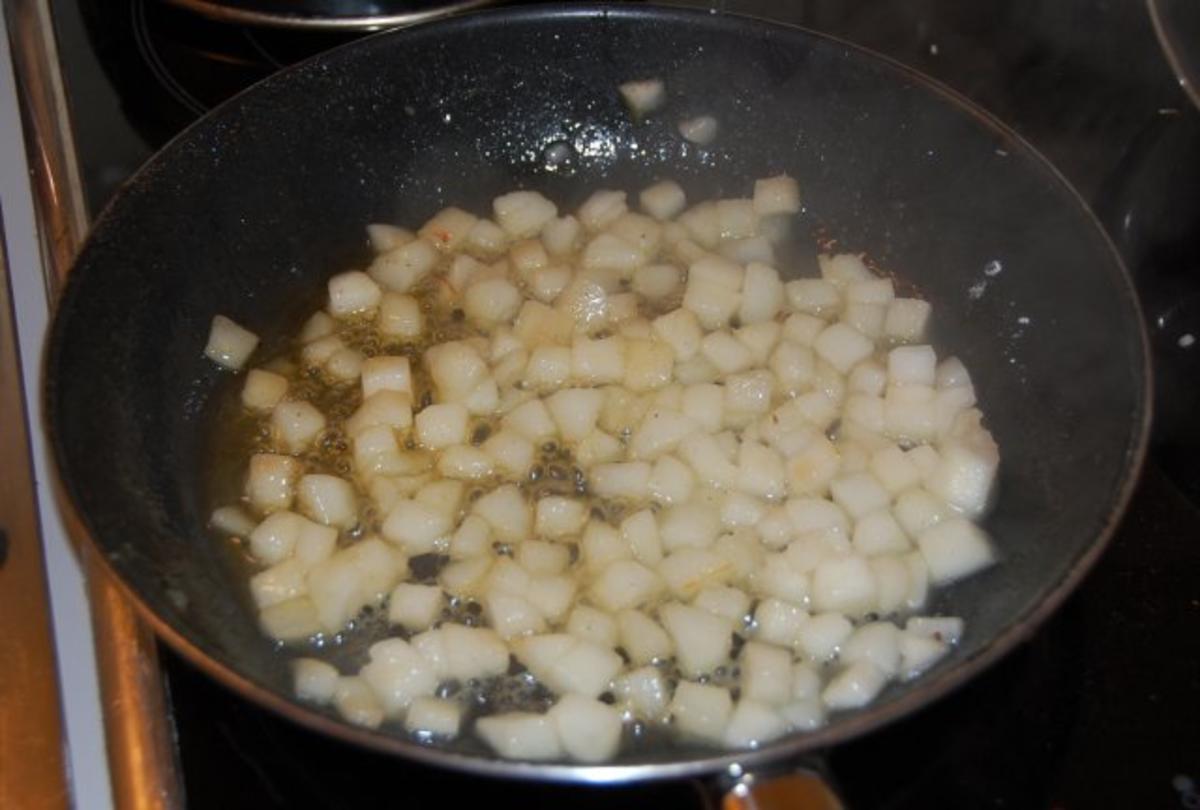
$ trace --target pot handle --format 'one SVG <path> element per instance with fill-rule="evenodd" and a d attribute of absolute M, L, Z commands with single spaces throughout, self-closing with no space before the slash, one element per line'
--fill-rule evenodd
<path fill-rule="evenodd" d="M 735 765 L 722 775 L 705 781 L 702 787 L 708 799 L 708 807 L 714 810 L 845 810 L 845 804 L 835 789 L 825 764 L 819 760 L 807 760 L 799 762 L 792 762 L 781 768 L 766 770 L 745 770 Z"/>

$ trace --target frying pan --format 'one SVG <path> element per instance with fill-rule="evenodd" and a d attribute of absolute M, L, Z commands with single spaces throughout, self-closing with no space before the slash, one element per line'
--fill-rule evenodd
<path fill-rule="evenodd" d="M 1016 135 L 948 90 L 879 56 L 810 32 L 732 16 L 651 7 L 571 5 L 483 13 L 377 36 L 315 58 L 236 97 L 175 139 L 134 178 L 100 216 L 70 275 L 49 339 L 45 371 L 46 419 L 68 508 L 146 619 L 169 645 L 236 692 L 323 733 L 433 764 L 508 777 L 604 782 L 687 775 L 759 765 L 859 735 L 925 705 L 967 680 L 1035 630 L 1096 561 L 1131 493 L 1146 444 L 1149 408 L 1147 344 L 1133 287 L 1102 230 L 1064 179 Z M 934 303 L 935 343 L 952 349 L 970 368 L 1002 456 L 998 504 L 985 522 L 999 549 L 1000 565 L 937 593 L 929 610 L 965 617 L 967 634 L 951 655 L 919 681 L 891 687 L 869 708 L 835 715 L 825 728 L 736 753 L 681 746 L 633 750 L 610 765 L 501 762 L 466 734 L 451 746 L 421 746 L 394 732 L 362 730 L 292 698 L 286 661 L 259 632 L 245 588 L 206 525 L 210 503 L 204 472 L 219 404 L 240 382 L 201 357 L 211 316 L 222 312 L 264 336 L 266 357 L 316 304 L 327 275 L 366 261 L 365 222 L 419 223 L 448 203 L 486 212 L 493 196 L 516 187 L 537 188 L 569 208 L 598 186 L 636 190 L 663 176 L 677 178 L 694 198 L 746 195 L 753 179 L 784 171 L 800 179 L 807 204 L 800 229 L 830 233 L 844 249 L 864 250 Z M 666 80 L 669 102 L 645 121 L 632 121 L 615 91 L 620 81 L 653 76 Z M 676 121 L 703 112 L 719 119 L 719 135 L 709 147 L 697 147 L 679 138 Z"/>

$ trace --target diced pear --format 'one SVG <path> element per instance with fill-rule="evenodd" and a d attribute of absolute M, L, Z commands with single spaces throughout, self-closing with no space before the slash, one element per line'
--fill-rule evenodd
<path fill-rule="evenodd" d="M 669 706 L 669 712 L 679 733 L 684 736 L 710 742 L 722 742 L 733 710 L 733 702 L 728 690 L 720 687 L 688 681 L 681 681 Z"/>
<path fill-rule="evenodd" d="M 680 671 L 689 676 L 696 676 L 711 672 L 729 657 L 732 640 L 733 624 L 729 620 L 700 609 L 679 603 L 669 603 L 659 608 L 659 615 L 664 627 L 672 638 Z"/>
<path fill-rule="evenodd" d="M 622 729 L 621 715 L 614 707 L 593 699 L 576 694 L 568 694 L 563 696 L 547 715 L 554 723 L 566 754 L 573 760 L 590 763 L 607 761 L 615 755 L 619 747 Z"/>
<path fill-rule="evenodd" d="M 475 721 L 476 734 L 498 754 L 505 759 L 540 761 L 558 759 L 564 754 L 555 723 L 549 716 L 525 712 L 510 712 L 482 717 Z"/>

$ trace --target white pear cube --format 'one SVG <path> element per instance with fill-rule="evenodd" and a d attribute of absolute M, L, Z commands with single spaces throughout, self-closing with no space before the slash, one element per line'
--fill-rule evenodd
<path fill-rule="evenodd" d="M 299 509 L 307 516 L 323 524 L 344 529 L 351 529 L 358 524 L 358 509 L 357 496 L 351 483 L 336 476 L 326 475 L 306 475 L 299 481 L 297 499 Z"/>
<path fill-rule="evenodd" d="M 405 716 L 404 725 L 406 730 L 419 735 L 442 739 L 452 739 L 458 735 L 464 709 L 456 701 L 431 697 L 418 697 L 413 700 Z"/>
<path fill-rule="evenodd" d="M 424 224 L 418 232 L 419 236 L 444 251 L 456 251 L 465 244 L 478 218 L 472 214 L 456 207 L 447 207 L 439 212 Z"/>
<path fill-rule="evenodd" d="M 753 204 L 756 213 L 761 217 L 777 214 L 794 214 L 800 210 L 800 193 L 796 180 L 785 173 L 771 177 L 757 180 L 754 186 Z"/>
<path fill-rule="evenodd" d="M 861 517 L 856 523 L 853 534 L 853 543 L 855 551 L 865 556 L 906 552 L 912 547 L 901 526 L 888 509 L 884 508 Z"/>
<path fill-rule="evenodd" d="M 248 373 L 241 394 L 242 403 L 249 409 L 257 411 L 270 411 L 281 401 L 288 388 L 288 380 L 281 375 L 261 369 L 251 369 Z"/>
<path fill-rule="evenodd" d="M 872 569 L 864 557 L 857 555 L 838 555 L 825 558 L 817 566 L 813 573 L 811 599 L 815 609 L 823 611 L 834 611 L 851 615 L 861 615 L 874 609 L 877 599 L 877 586 Z"/>
<path fill-rule="evenodd" d="M 671 637 L 676 651 L 676 659 L 681 672 L 687 676 L 697 676 L 711 672 L 728 659 L 732 643 L 733 623 L 727 619 L 688 605 L 673 602 L 663 605 L 659 610 L 659 616 L 665 629 Z"/>
<path fill-rule="evenodd" d="M 259 343 L 258 336 L 223 315 L 216 315 L 212 320 L 208 339 L 204 352 L 205 356 L 217 364 L 232 370 L 238 370 L 243 366 Z"/>
<path fill-rule="evenodd" d="M 845 323 L 835 323 L 821 332 L 814 344 L 815 353 L 843 374 L 848 373 L 856 364 L 869 357 L 875 351 L 872 340 Z"/>
<path fill-rule="evenodd" d="M 467 480 L 480 480 L 491 476 L 494 470 L 494 462 L 491 456 L 480 449 L 466 445 L 458 445 L 447 448 L 438 459 L 437 469 L 440 474 L 448 478 Z"/>
<path fill-rule="evenodd" d="M 884 323 L 884 335 L 892 340 L 901 341 L 918 341 L 924 336 L 927 324 L 932 308 L 928 302 L 922 300 L 909 298 L 895 298 L 888 305 Z"/>
<path fill-rule="evenodd" d="M 823 726 L 826 722 L 824 706 L 819 699 L 800 699 L 792 702 L 780 708 L 779 713 L 790 731 L 813 731 Z"/>
<path fill-rule="evenodd" d="M 317 610 L 323 629 L 331 633 L 338 632 L 367 605 L 380 602 L 395 585 L 406 565 L 404 558 L 378 538 L 369 538 L 351 546 L 337 551 L 327 559 L 311 567 L 307 577 L 308 592 Z"/>
<path fill-rule="evenodd" d="M 322 525 L 303 518 L 294 547 L 294 557 L 304 565 L 309 567 L 328 558 L 335 550 L 338 537 L 338 531 L 336 527 Z"/>
<path fill-rule="evenodd" d="M 407 340 L 415 340 L 421 336 L 424 326 L 424 320 L 419 304 L 414 297 L 388 291 L 383 294 L 380 303 L 378 321 L 378 328 L 382 334 Z"/>
<path fill-rule="evenodd" d="M 785 734 L 789 729 L 789 724 L 775 708 L 755 700 L 743 697 L 734 708 L 724 734 L 724 744 L 732 748 L 743 748 L 754 749 Z"/>
<path fill-rule="evenodd" d="M 908 535 L 914 537 L 940 522 L 951 513 L 944 501 L 925 490 L 918 487 L 902 492 L 896 499 L 893 512 L 897 519 Z"/>
<path fill-rule="evenodd" d="M 284 401 L 277 404 L 272 411 L 270 420 L 272 435 L 281 446 L 290 452 L 297 453 L 309 447 L 326 428 L 326 419 L 319 409 L 305 401 Z"/>
<path fill-rule="evenodd" d="M 252 506 L 262 513 L 266 513 L 289 508 L 295 496 L 295 490 L 303 471 L 303 464 L 297 459 L 283 455 L 259 453 L 252 456 L 249 463 L 249 472 L 246 485 L 246 494 Z"/>
<path fill-rule="evenodd" d="M 580 546 L 583 561 L 588 571 L 593 574 L 601 573 L 611 562 L 632 558 L 632 550 L 617 529 L 606 523 L 594 520 L 589 522 L 585 528 Z"/>
<path fill-rule="evenodd" d="M 526 385 L 540 391 L 551 391 L 562 387 L 568 383 L 571 378 L 572 362 L 571 350 L 567 347 L 542 345 L 534 348 L 530 353 L 523 374 Z"/>
<path fill-rule="evenodd" d="M 711 504 L 694 501 L 670 507 L 662 512 L 659 521 L 659 533 L 662 546 L 667 553 L 686 547 L 696 547 L 703 548 L 711 546 L 722 530 L 720 514 L 717 508 Z"/>
<path fill-rule="evenodd" d="M 394 225 L 382 223 L 373 223 L 366 226 L 369 241 L 373 250 L 377 253 L 383 253 L 406 244 L 414 239 L 415 235 L 411 231 Z"/>
<path fill-rule="evenodd" d="M 662 578 L 652 570 L 633 560 L 624 559 L 611 562 L 593 582 L 589 591 L 589 596 L 597 605 L 611 612 L 637 607 L 650 603 L 664 591 L 664 584 Z"/>
<path fill-rule="evenodd" d="M 711 332 L 701 340 L 700 351 L 718 370 L 722 374 L 730 374 L 748 369 L 753 365 L 754 357 L 750 349 L 729 332 L 723 330 Z"/>
<path fill-rule="evenodd" d="M 382 297 L 382 290 L 369 275 L 360 271 L 351 271 L 333 276 L 328 283 L 329 302 L 328 307 L 330 313 L 336 317 L 345 317 L 373 312 L 379 307 Z"/>
<path fill-rule="evenodd" d="M 682 306 L 693 312 L 702 326 L 710 330 L 724 327 L 737 312 L 741 303 L 742 269 L 728 260 L 717 257 L 704 257 L 690 264 Z"/>
<path fill-rule="evenodd" d="M 673 654 L 674 648 L 670 637 L 660 624 L 640 611 L 628 609 L 620 611 L 617 615 L 618 641 L 630 660 L 635 665 L 647 664 L 657 660 L 664 660 Z"/>
<path fill-rule="evenodd" d="M 261 609 L 307 594 L 307 566 L 298 560 L 289 558 L 275 564 L 268 568 L 257 573 L 250 578 L 250 589 L 256 605 Z"/>
<path fill-rule="evenodd" d="M 464 682 L 473 679 L 481 679 L 504 674 L 509 668 L 509 648 L 493 629 L 468 627 L 447 622 L 436 631 L 440 633 L 443 658 L 441 669 L 444 676 Z"/>
<path fill-rule="evenodd" d="M 376 695 L 387 716 L 397 717 L 416 697 L 432 695 L 438 684 L 436 673 L 427 660 L 404 640 L 397 638 L 390 638 L 373 644 L 369 650 L 370 661 L 358 673 Z"/>
<path fill-rule="evenodd" d="M 291 556 L 304 525 L 309 522 L 304 517 L 289 511 L 278 511 L 269 515 L 256 527 L 249 534 L 250 549 L 255 558 L 268 566 L 278 564 Z"/>
<path fill-rule="evenodd" d="M 429 371 L 441 402 L 465 402 L 488 376 L 487 365 L 477 346 L 465 341 L 450 341 L 433 346 L 424 353 L 424 363 Z"/>
<path fill-rule="evenodd" d="M 632 281 L 632 291 L 642 299 L 657 302 L 671 298 L 678 294 L 683 284 L 683 275 L 681 269 L 672 264 L 654 264 L 639 267 L 634 270 Z"/>
<path fill-rule="evenodd" d="M 622 659 L 611 649 L 565 634 L 552 634 L 519 638 L 512 643 L 513 652 L 541 683 L 559 694 L 574 693 L 594 698 L 609 688 L 612 680 L 623 667 Z"/>
<path fill-rule="evenodd" d="M 679 184 L 670 180 L 664 180 L 650 186 L 641 191 L 639 195 L 639 203 L 642 209 L 659 221 L 666 221 L 674 218 L 683 210 L 686 204 L 686 196 Z"/>
<path fill-rule="evenodd" d="M 537 449 L 530 440 L 512 430 L 502 430 L 489 437 L 479 448 L 490 457 L 499 471 L 512 478 L 524 478 L 532 465 Z"/>
<path fill-rule="evenodd" d="M 737 569 L 730 560 L 710 549 L 687 547 L 667 555 L 657 569 L 672 593 L 681 598 L 691 598 L 702 589 L 711 585 L 722 584 L 730 579 L 737 573 Z"/>
<path fill-rule="evenodd" d="M 323 628 L 314 604 L 308 596 L 298 596 L 262 608 L 259 617 L 260 628 L 270 637 L 285 642 L 298 642 L 307 640 L 321 632 Z"/>
<path fill-rule="evenodd" d="M 919 484 L 921 477 L 920 471 L 904 451 L 895 445 L 890 445 L 878 451 L 872 456 L 869 467 L 873 475 L 891 495 L 895 496 Z"/>
<path fill-rule="evenodd" d="M 256 521 L 239 506 L 224 506 L 214 509 L 210 516 L 209 525 L 213 528 L 228 535 L 240 537 L 248 537 L 256 528 Z"/>
<path fill-rule="evenodd" d="M 964 629 L 964 623 L 962 619 L 957 617 L 947 617 L 913 616 L 908 619 L 905 626 L 905 631 L 911 634 L 932 638 L 951 644 L 956 644 L 962 636 Z"/>
<path fill-rule="evenodd" d="M 570 634 L 603 647 L 615 648 L 618 643 L 618 628 L 617 621 L 609 614 L 590 606 L 581 604 L 575 606 L 568 616 L 564 631 Z"/>
<path fill-rule="evenodd" d="M 742 696 L 771 706 L 789 702 L 792 698 L 793 664 L 791 650 L 756 641 L 745 643 L 739 656 L 739 664 L 741 671 Z"/>
<path fill-rule="evenodd" d="M 888 353 L 887 370 L 889 382 L 896 385 L 916 384 L 932 386 L 936 379 L 937 358 L 933 348 L 927 345 L 907 345 L 894 348 Z"/>
<path fill-rule="evenodd" d="M 718 743 L 722 742 L 733 710 L 733 702 L 728 690 L 720 687 L 688 681 L 681 681 L 668 708 L 675 727 L 683 737 Z"/>
<path fill-rule="evenodd" d="M 542 195 L 533 191 L 515 191 L 498 197 L 493 200 L 493 210 L 496 221 L 511 237 L 518 239 L 531 237 L 539 233 L 545 225 L 557 216 L 557 206 Z"/>
<path fill-rule="evenodd" d="M 899 669 L 901 656 L 900 643 L 901 631 L 891 622 L 873 622 L 857 627 L 841 646 L 840 660 L 848 665 L 861 661 L 868 661 L 873 664 L 889 677 L 894 677 Z"/>
<path fill-rule="evenodd" d="M 781 646 L 796 647 L 800 641 L 801 628 L 808 622 L 808 614 L 802 607 L 776 598 L 769 598 L 761 601 L 755 610 L 754 618 L 755 636 L 760 641 Z"/>
<path fill-rule="evenodd" d="M 366 359 L 363 363 L 361 371 L 364 401 L 378 391 L 395 391 L 412 396 L 412 377 L 408 358 L 403 356 L 377 356 Z"/>
<path fill-rule="evenodd" d="M 871 662 L 862 660 L 848 666 L 832 678 L 822 692 L 821 699 L 829 710 L 843 710 L 861 707 L 873 701 L 887 683 L 887 675 Z"/>
<path fill-rule="evenodd" d="M 400 293 L 408 292 L 431 272 L 439 260 L 438 249 L 424 239 L 417 239 L 377 256 L 367 270 L 368 275 L 384 288 Z"/>
<path fill-rule="evenodd" d="M 549 220 L 543 227 L 541 231 L 541 241 L 548 252 L 555 256 L 562 256 L 576 251 L 582 232 L 582 226 L 578 219 L 571 214 L 566 216 Z"/>
<path fill-rule="evenodd" d="M 575 579 L 565 574 L 553 576 L 540 575 L 532 578 L 525 593 L 528 601 L 536 607 L 548 621 L 555 623 L 561 622 L 574 602 L 577 590 L 577 584 Z"/>
<path fill-rule="evenodd" d="M 522 596 L 497 592 L 493 589 L 483 596 L 482 602 L 485 618 L 490 626 L 505 640 L 542 632 L 546 629 L 545 618 L 537 607 Z"/>
<path fill-rule="evenodd" d="M 950 646 L 945 642 L 938 639 L 914 634 L 908 631 L 900 632 L 898 643 L 900 655 L 899 674 L 903 680 L 909 680 L 922 674 L 944 657 L 950 651 Z"/>
<path fill-rule="evenodd" d="M 625 191 L 616 190 L 597 190 L 591 194 L 580 207 L 576 215 L 585 228 L 592 231 L 598 231 L 605 228 L 628 210 Z"/>
<path fill-rule="evenodd" d="M 619 336 L 600 339 L 591 339 L 584 337 L 577 337 L 572 344 L 572 377 L 579 383 L 586 385 L 597 385 L 620 382 L 625 376 L 625 340 Z"/>
<path fill-rule="evenodd" d="M 444 594 L 438 586 L 409 583 L 400 583 L 392 592 L 389 599 L 388 617 L 390 622 L 414 632 L 429 629 L 438 618 L 444 605 Z"/>
<path fill-rule="evenodd" d="M 622 719 L 618 710 L 597 700 L 574 694 L 563 696 L 547 715 L 554 723 L 564 750 L 572 760 L 590 763 L 603 762 L 612 758 L 619 748 L 622 729 Z"/>
<path fill-rule="evenodd" d="M 497 538 L 504 542 L 517 542 L 527 538 L 532 528 L 532 517 L 530 507 L 515 485 L 506 484 L 479 498 L 473 506 L 473 512 L 486 520 Z"/>
<path fill-rule="evenodd" d="M 384 720 L 384 709 L 379 699 L 363 677 L 356 676 L 344 676 L 338 679 L 334 694 L 333 702 L 339 714 L 350 723 L 368 728 L 377 728 Z"/>
<path fill-rule="evenodd" d="M 884 412 L 885 432 L 889 437 L 917 442 L 932 441 L 936 436 L 937 430 L 934 389 L 927 385 L 917 384 L 889 385 L 884 396 Z"/>
<path fill-rule="evenodd" d="M 715 433 L 719 431 L 724 423 L 725 392 L 723 387 L 712 383 L 702 383 L 685 386 L 682 396 L 682 412 L 706 432 Z"/>
<path fill-rule="evenodd" d="M 294 692 L 299 699 L 320 705 L 330 703 L 333 699 L 339 677 L 338 671 L 329 663 L 313 658 L 297 658 L 292 661 L 293 684 Z"/>
<path fill-rule="evenodd" d="M 572 388 L 558 391 L 548 397 L 545 402 L 547 408 L 563 439 L 568 442 L 577 442 L 589 435 L 594 429 L 602 407 L 604 398 L 603 392 L 597 389 Z"/>
<path fill-rule="evenodd" d="M 744 623 L 749 613 L 751 602 L 750 597 L 743 591 L 736 588 L 724 586 L 710 586 L 699 591 L 692 603 L 694 607 L 704 610 L 727 619 L 736 627 Z"/>
<path fill-rule="evenodd" d="M 868 558 L 877 586 L 877 613 L 884 616 L 905 609 L 912 585 L 909 569 L 904 554 L 884 554 Z"/>
<path fill-rule="evenodd" d="M 651 566 L 657 565 L 663 558 L 663 548 L 657 521 L 652 511 L 644 509 L 631 515 L 623 520 L 620 527 L 622 537 L 635 558 L 642 563 Z"/>
<path fill-rule="evenodd" d="M 408 428 L 412 423 L 411 394 L 390 390 L 383 390 L 365 398 L 359 408 L 345 423 L 346 432 L 353 437 L 368 429 L 382 425 L 398 429 Z"/>
<path fill-rule="evenodd" d="M 414 420 L 416 441 L 424 447 L 435 450 L 466 443 L 468 436 L 469 412 L 465 406 L 457 402 L 448 402 L 430 405 L 418 412 Z"/>
<path fill-rule="evenodd" d="M 564 572 L 570 563 L 570 547 L 564 544 L 535 540 L 525 540 L 518 545 L 515 558 L 518 564 L 532 575 L 556 575 Z"/>
<path fill-rule="evenodd" d="M 537 761 L 555 760 L 562 757 L 563 750 L 555 722 L 547 715 L 524 712 L 510 712 L 481 717 L 475 721 L 476 734 L 503 759 Z"/>
<path fill-rule="evenodd" d="M 787 464 L 789 491 L 794 495 L 823 494 L 828 488 L 829 483 L 840 469 L 840 455 L 834 445 L 824 435 L 814 435 L 807 439 L 802 448 L 789 456 Z"/>
<path fill-rule="evenodd" d="M 948 518 L 925 530 L 917 536 L 917 545 L 928 566 L 931 582 L 936 585 L 944 584 L 969 575 L 991 565 L 995 558 L 990 542 L 982 529 L 964 518 Z"/>
<path fill-rule="evenodd" d="M 818 316 L 826 316 L 841 308 L 841 295 L 836 286 L 822 279 L 796 279 L 785 284 L 785 293 L 793 309 L 800 313 Z M 789 324 L 794 329 L 804 326 L 809 338 L 797 341 L 805 345 L 815 344 L 819 331 L 824 328 L 824 322 L 812 320 L 798 320 L 793 324 L 789 319 Z"/>
<path fill-rule="evenodd" d="M 618 272 L 622 277 L 630 277 L 636 269 L 645 263 L 645 258 L 639 248 L 628 241 L 612 233 L 605 232 L 597 235 L 588 242 L 581 258 L 581 267 L 591 270 L 610 270 Z"/>
<path fill-rule="evenodd" d="M 693 357 L 700 350 L 703 338 L 703 332 L 695 314 L 690 309 L 678 308 L 658 317 L 652 323 L 652 328 L 656 337 L 670 346 L 677 361 L 684 361 Z"/>
<path fill-rule="evenodd" d="M 647 483 L 647 491 L 650 497 L 662 504 L 669 505 L 686 502 L 691 496 L 695 485 L 695 477 L 690 467 L 672 455 L 663 455 L 656 460 Z"/>
<path fill-rule="evenodd" d="M 502 418 L 502 424 L 505 429 L 514 431 L 535 443 L 541 442 L 554 436 L 557 431 L 557 425 L 545 403 L 539 399 L 532 399 L 514 408 Z"/>
<path fill-rule="evenodd" d="M 547 496 L 538 500 L 535 508 L 534 532 L 540 536 L 555 539 L 577 534 L 583 527 L 588 515 L 588 508 L 586 502 L 561 496 Z"/>
<path fill-rule="evenodd" d="M 980 429 L 966 438 L 948 441 L 941 444 L 939 461 L 926 480 L 926 489 L 969 516 L 976 517 L 984 513 L 989 504 L 999 462 L 998 448 L 989 433 Z"/>
<path fill-rule="evenodd" d="M 757 232 L 758 224 L 758 217 L 753 205 L 753 200 L 740 198 L 738 199 L 723 199 L 715 201 L 721 240 L 739 239 L 752 236 Z"/>
<path fill-rule="evenodd" d="M 475 595 L 481 587 L 492 565 L 492 559 L 488 556 L 472 556 L 444 566 L 439 576 L 439 582 L 446 592 L 454 596 L 467 597 Z"/>
<path fill-rule="evenodd" d="M 834 501 L 853 517 L 857 519 L 888 506 L 891 500 L 888 492 L 869 472 L 860 472 L 834 479 L 830 483 L 830 490 Z"/>
<path fill-rule="evenodd" d="M 510 282 L 504 279 L 486 279 L 470 285 L 467 289 L 463 299 L 463 310 L 472 322 L 486 329 L 502 323 L 511 323 L 517 314 L 523 301 L 522 293 Z"/>
<path fill-rule="evenodd" d="M 599 464 L 592 468 L 589 478 L 590 489 L 594 495 L 603 498 L 619 498 L 640 499 L 646 497 L 651 469 L 651 465 L 643 461 L 624 462 Z"/>

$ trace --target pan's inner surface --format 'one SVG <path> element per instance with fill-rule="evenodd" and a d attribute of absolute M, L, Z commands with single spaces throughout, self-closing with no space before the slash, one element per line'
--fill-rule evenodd
<path fill-rule="evenodd" d="M 1140 323 L 1129 285 L 1100 231 L 1070 190 L 1028 148 L 926 83 L 870 55 L 804 32 L 721 16 L 640 8 L 603 11 L 576 8 L 486 14 L 373 38 L 279 75 L 220 109 L 169 146 L 106 210 L 77 263 L 54 326 L 47 363 L 47 416 L 67 493 L 114 569 L 177 643 L 214 661 L 217 674 L 245 691 L 290 695 L 286 661 L 263 636 L 221 549 L 208 532 L 203 464 L 216 400 L 231 381 L 201 356 L 212 314 L 224 313 L 267 337 L 267 354 L 319 300 L 325 278 L 365 259 L 364 222 L 420 223 L 448 203 L 487 213 L 493 196 L 518 187 L 536 188 L 569 208 L 598 186 L 636 190 L 660 178 L 677 178 L 693 198 L 746 195 L 754 179 L 785 171 L 801 180 L 808 227 L 821 222 L 844 248 L 867 251 L 886 268 L 918 286 L 934 305 L 936 345 L 960 355 L 971 371 L 1003 457 L 998 506 L 986 523 L 1000 547 L 1002 565 L 939 594 L 933 608 L 965 617 L 968 634 L 952 658 L 915 685 L 887 691 L 871 709 L 834 719 L 823 733 L 780 741 L 768 753 L 826 743 L 881 722 L 950 687 L 974 663 L 1004 644 L 1096 546 L 1112 521 L 1144 439 L 1146 373 Z M 632 122 L 615 92 L 621 81 L 654 76 L 667 82 L 669 104 L 644 122 Z M 702 113 L 716 116 L 721 132 L 708 150 L 683 142 L 674 126 L 680 118 Z M 694 771 L 722 763 L 712 752 L 677 749 L 637 753 L 627 764 L 671 761 Z M 513 774 L 522 769 L 491 763 L 467 740 L 457 764 Z M 430 750 L 362 731 L 360 739 L 429 759 Z"/>

